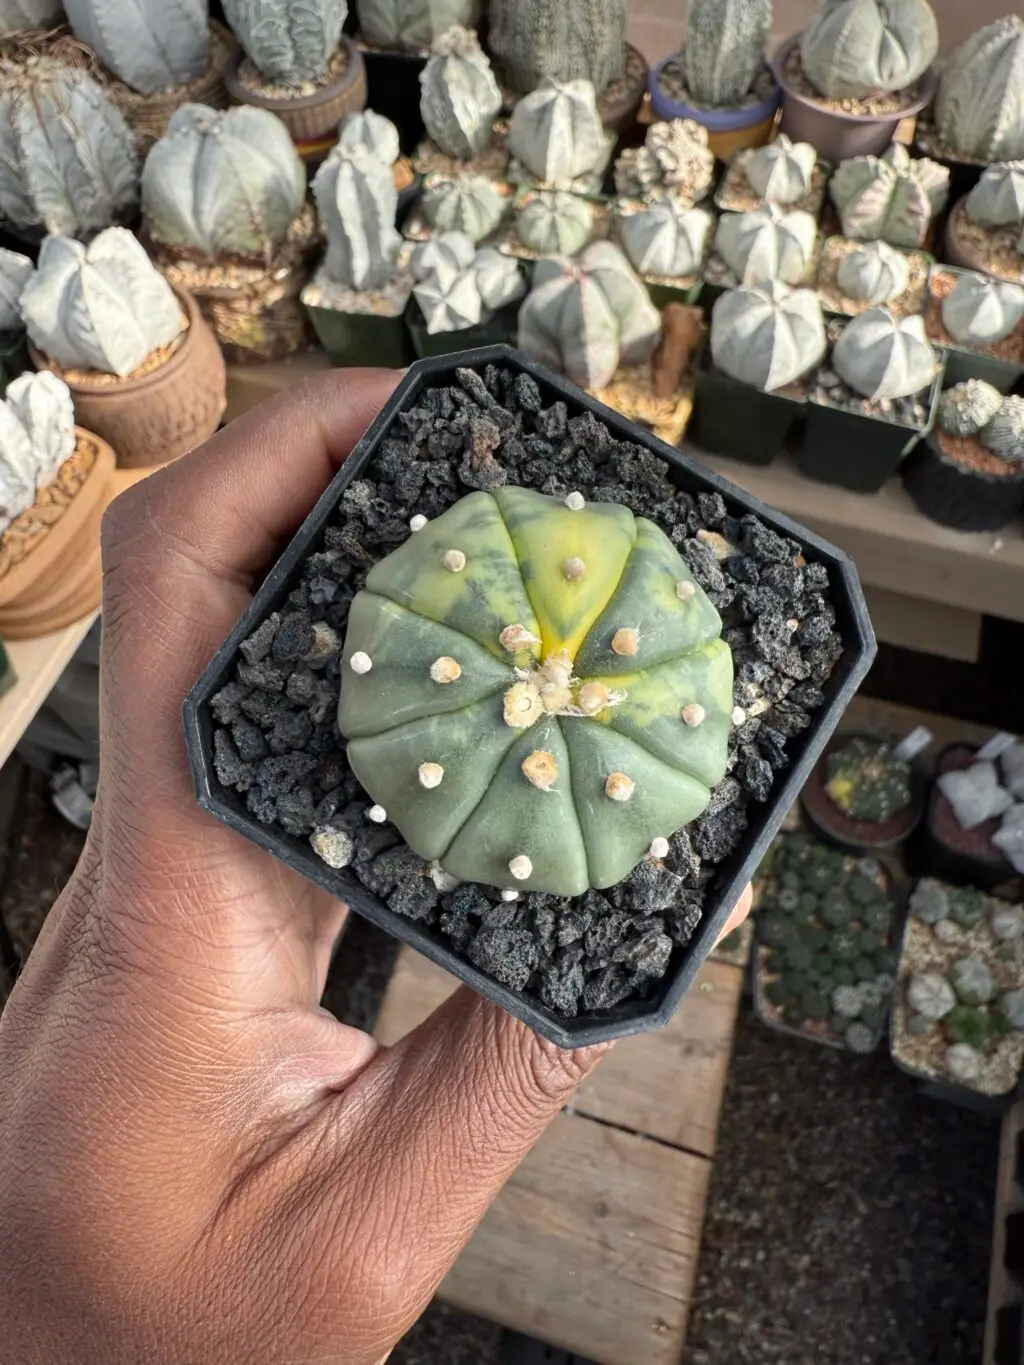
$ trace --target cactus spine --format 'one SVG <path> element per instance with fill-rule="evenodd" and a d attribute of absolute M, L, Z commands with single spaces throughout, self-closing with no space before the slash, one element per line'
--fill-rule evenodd
<path fill-rule="evenodd" d="M 948 198 L 950 174 L 948 169 L 926 158 L 912 160 L 905 148 L 894 144 L 882 158 L 871 156 L 853 158 L 840 164 L 833 178 L 829 192 L 840 214 L 844 235 L 861 240 L 885 240 L 894 245 L 912 248 L 924 245 L 932 219 L 944 206 Z"/>
<path fill-rule="evenodd" d="M 269 80 L 295 87 L 323 79 L 339 43 L 348 9 L 346 0 L 222 0 L 226 18 L 253 65 Z"/>
<path fill-rule="evenodd" d="M 710 214 L 699 208 L 686 209 L 668 198 L 634 214 L 619 216 L 618 229 L 626 254 L 633 265 L 641 274 L 682 279 L 701 272 L 714 221 Z"/>
<path fill-rule="evenodd" d="M 923 318 L 917 316 L 897 319 L 885 309 L 876 308 L 867 311 L 847 323 L 832 350 L 832 364 L 837 373 L 851 389 L 872 402 L 912 396 L 927 388 L 933 382 L 938 366 L 938 360 L 925 331 Z"/>
<path fill-rule="evenodd" d="M 486 56 L 481 49 L 473 31 L 454 26 L 436 41 L 433 54 L 420 76 L 421 86 L 421 111 L 427 132 L 441 150 L 456 159 L 469 160 L 483 151 L 491 139 L 493 123 L 502 105 L 501 94 Z"/>
<path fill-rule="evenodd" d="M 521 94 L 534 90 L 545 77 L 564 82 L 589 80 L 598 95 L 625 75 L 624 48 L 627 18 L 627 0 L 489 0 L 490 46 L 512 88 Z"/>
<path fill-rule="evenodd" d="M 24 326 L 21 314 L 20 299 L 24 289 L 34 274 L 33 261 L 19 253 L 0 247 L 0 334 L 22 331 Z"/>
<path fill-rule="evenodd" d="M 939 49 L 938 25 L 929 0 L 820 0 L 817 9 L 801 35 L 800 50 L 804 73 L 821 95 L 828 99 L 859 99 L 880 91 L 900 91 L 912 85 L 934 61 Z"/>
<path fill-rule="evenodd" d="M 847 298 L 876 306 L 898 298 L 907 291 L 910 278 L 910 264 L 907 256 L 880 241 L 868 243 L 842 256 L 836 274 L 836 282 L 841 293 Z"/>
<path fill-rule="evenodd" d="M 1024 227 L 1024 161 L 995 163 L 987 168 L 966 199 L 965 210 L 971 220 L 983 227 L 995 228 L 1005 226 Z"/>
<path fill-rule="evenodd" d="M 540 183 L 567 190 L 579 179 L 600 170 L 607 160 L 608 145 L 596 104 L 593 86 L 585 80 L 562 84 L 546 78 L 536 91 L 520 100 L 513 111 L 509 133 L 509 151 Z"/>
<path fill-rule="evenodd" d="M 770 283 L 763 287 L 743 288 L 726 292 L 715 303 L 712 314 L 711 351 L 715 366 L 726 375 L 766 392 L 773 392 L 800 379 L 822 360 L 827 348 L 824 318 L 816 295 L 810 290 L 792 290 L 778 283 Z"/>
<path fill-rule="evenodd" d="M 0 406 L 0 535 L 19 516 L 34 504 L 38 491 L 54 481 L 62 464 L 74 453 L 76 441 L 72 398 L 68 387 L 51 372 L 25 374 L 12 381 Z"/>
<path fill-rule="evenodd" d="M 344 288 L 358 292 L 383 288 L 393 275 L 401 242 L 395 223 L 397 208 L 397 192 L 391 168 L 360 151 L 352 155 L 337 146 L 320 168 L 313 181 L 313 190 L 327 242 L 324 270 L 328 278 Z"/>
<path fill-rule="evenodd" d="M 942 320 L 947 331 L 957 343 L 970 349 L 996 344 L 1014 332 L 1024 316 L 1024 288 L 972 272 L 965 272 L 959 276 L 953 289 L 942 301 Z"/>
<path fill-rule="evenodd" d="M 987 162 L 1024 159 L 1024 20 L 1013 13 L 975 32 L 957 49 L 942 71 L 934 106 L 934 125 L 942 146 L 952 154 Z"/>
<path fill-rule="evenodd" d="M 685 39 L 680 54 L 680 62 L 688 92 L 698 105 L 711 108 L 732 108 L 744 102 L 765 63 L 765 49 L 772 18 L 772 0 L 691 0 L 687 16 Z"/>
<path fill-rule="evenodd" d="M 357 0 L 356 7 L 361 33 L 366 40 L 385 48 L 419 51 L 431 48 L 439 36 L 454 26 L 475 28 L 479 15 L 479 0 Z"/>
<path fill-rule="evenodd" d="M 720 220 L 715 241 L 716 249 L 740 284 L 754 286 L 776 279 L 790 285 L 798 285 L 806 280 L 812 268 L 818 235 L 817 224 L 812 214 L 797 209 L 783 216 L 770 206 L 742 214 L 726 213 Z"/>
<path fill-rule="evenodd" d="M 89 46 L 121 81 L 146 96 L 171 86 L 185 84 L 201 76 L 207 68 L 209 53 L 209 16 L 207 0 L 122 0 L 64 0 L 64 7 L 76 36 Z"/>

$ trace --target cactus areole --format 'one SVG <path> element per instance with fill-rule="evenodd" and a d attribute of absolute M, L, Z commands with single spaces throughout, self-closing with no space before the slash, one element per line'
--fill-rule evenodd
<path fill-rule="evenodd" d="M 614 885 L 706 809 L 712 788 L 725 775 L 731 725 L 733 670 L 718 614 L 660 528 L 620 505 L 557 499 L 516 487 L 467 495 L 373 568 L 351 607 L 338 718 L 354 774 L 415 852 L 456 878 L 510 891 L 523 888 L 567 897 Z"/>

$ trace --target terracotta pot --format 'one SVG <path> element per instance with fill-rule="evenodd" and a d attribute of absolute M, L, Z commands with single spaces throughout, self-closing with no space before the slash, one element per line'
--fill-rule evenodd
<path fill-rule="evenodd" d="M 736 151 L 765 144 L 770 139 L 781 99 L 781 93 L 777 85 L 763 102 L 742 109 L 718 110 L 696 108 L 673 100 L 662 91 L 660 80 L 664 67 L 676 58 L 674 53 L 653 68 L 650 74 L 649 86 L 653 110 L 659 119 L 670 121 L 677 118 L 691 119 L 707 129 L 710 149 L 718 160 L 728 162 Z"/>
<path fill-rule="evenodd" d="M 114 446 L 119 467 L 132 468 L 161 464 L 175 459 L 204 442 L 218 427 L 226 407 L 226 371 L 224 357 L 195 300 L 179 286 L 175 290 L 188 314 L 189 326 L 180 345 L 163 364 L 146 373 L 111 382 L 111 376 L 82 376 L 71 379 L 39 350 L 30 346 L 30 355 L 37 369 L 50 369 L 64 379 L 72 393 L 78 422 Z"/>
<path fill-rule="evenodd" d="M 224 80 L 225 71 L 238 50 L 233 34 L 222 24 L 210 21 L 210 50 L 207 70 L 193 81 L 145 96 L 112 76 L 108 81 L 108 90 L 130 125 L 145 143 L 163 137 L 172 114 L 184 103 L 198 103 L 217 109 L 227 109 L 229 102 Z"/>
<path fill-rule="evenodd" d="M 225 85 L 232 101 L 270 110 L 279 116 L 288 128 L 301 155 L 307 160 L 319 160 L 335 145 L 337 124 L 345 115 L 361 111 L 366 107 L 367 93 L 366 69 L 362 56 L 351 39 L 342 36 L 340 48 L 347 53 L 348 63 L 343 73 L 311 94 L 286 97 L 264 95 L 247 87 L 240 78 L 240 70 L 246 55 L 239 48 L 223 75 Z"/>
<path fill-rule="evenodd" d="M 62 628 L 99 608 L 101 596 L 100 519 L 113 494 L 115 458 L 111 446 L 91 433 L 76 427 L 77 441 L 75 453 L 62 467 L 55 482 L 40 493 L 35 504 L 13 522 L 0 539 L 0 635 L 11 640 L 34 638 Z"/>

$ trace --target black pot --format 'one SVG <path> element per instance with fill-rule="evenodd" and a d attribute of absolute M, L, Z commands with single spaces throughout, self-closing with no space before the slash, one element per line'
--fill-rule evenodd
<path fill-rule="evenodd" d="M 952 347 L 944 347 L 945 360 L 945 385 L 949 387 L 973 378 L 984 380 L 1005 395 L 1013 392 L 1024 378 L 1024 363 L 1011 362 L 984 353 Z"/>
<path fill-rule="evenodd" d="M 936 523 L 961 531 L 994 531 L 1006 526 L 1024 510 L 1024 470 L 1016 474 L 997 476 L 959 466 L 943 452 L 934 437 L 930 436 L 926 441 L 921 442 L 904 462 L 901 470 L 904 485 L 920 511 Z"/>
<path fill-rule="evenodd" d="M 926 817 L 916 836 L 915 861 L 923 874 L 954 885 L 972 886 L 984 891 L 993 892 L 1018 878 L 1015 870 L 995 846 L 989 845 L 984 853 L 976 854 L 953 847 L 941 835 L 949 804 L 934 781 L 929 791 Z M 936 776 L 962 765 L 955 760 L 969 760 L 974 756 L 971 746 L 953 743 L 937 754 L 935 768 Z M 999 819 L 979 827 L 980 837 L 990 836 L 999 826 Z"/>
<path fill-rule="evenodd" d="M 391 120 L 398 128 L 402 152 L 410 155 L 426 134 L 420 108 L 420 75 L 426 65 L 427 57 L 413 53 L 383 51 L 360 44 L 365 64 L 368 90 L 367 107 Z"/>
<path fill-rule="evenodd" d="M 403 369 L 415 358 L 403 314 L 391 317 L 368 314 L 345 313 L 334 309 L 305 304 L 318 339 L 335 366 L 342 367 L 364 366 Z"/>
<path fill-rule="evenodd" d="M 0 333 L 0 397 L 6 390 L 7 385 L 21 374 L 32 368 L 28 355 L 27 336 L 23 333 Z"/>
<path fill-rule="evenodd" d="M 687 436 L 698 446 L 712 453 L 733 458 L 752 465 L 768 466 L 783 448 L 806 412 L 807 404 L 775 393 L 766 393 L 724 375 L 713 367 L 709 345 L 705 343 L 700 350 L 694 364 L 694 405 Z"/>
<path fill-rule="evenodd" d="M 405 317 L 413 348 L 418 359 L 446 356 L 464 351 L 480 349 L 492 345 L 511 344 L 515 336 L 519 304 L 515 303 L 495 312 L 477 325 L 454 332 L 429 334 L 421 307 L 414 297 L 410 300 Z"/>
<path fill-rule="evenodd" d="M 562 1048 L 579 1047 L 660 1027 L 671 1017 L 720 935 L 732 909 L 757 867 L 875 655 L 875 641 L 855 568 L 846 555 L 601 404 L 565 380 L 507 347 L 494 348 L 415 364 L 403 378 L 388 403 L 311 512 L 190 694 L 184 712 L 187 745 L 201 805 L 260 847 L 267 850 L 398 939 L 409 944 Z M 645 1000 L 633 999 L 615 1010 L 566 1020 L 495 981 L 453 950 L 447 939 L 392 911 L 348 870 L 334 872 L 314 854 L 306 841 L 261 824 L 248 812 L 244 797 L 218 783 L 214 765 L 214 722 L 209 701 L 224 686 L 238 663 L 240 642 L 284 602 L 305 560 L 321 546 L 343 490 L 364 474 L 399 414 L 414 405 L 426 386 L 452 383 L 457 369 L 482 370 L 491 363 L 531 375 L 540 388 L 544 405 L 564 401 L 570 419 L 587 411 L 596 415 L 618 440 L 630 441 L 665 462 L 676 485 L 693 493 L 718 491 L 738 514 L 753 514 L 783 535 L 795 539 L 831 572 L 831 598 L 845 650 L 825 688 L 825 701 L 809 728 L 791 742 L 790 765 L 765 803 L 751 805 L 744 838 L 729 859 L 719 865 L 704 901 L 702 920 L 688 948 L 678 951 L 666 976 Z"/>

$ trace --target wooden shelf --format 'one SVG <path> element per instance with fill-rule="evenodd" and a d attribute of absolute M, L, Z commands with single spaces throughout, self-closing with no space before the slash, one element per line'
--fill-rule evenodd
<path fill-rule="evenodd" d="M 6 643 L 5 647 L 18 680 L 8 693 L 0 699 L 0 766 L 9 757 L 98 616 L 98 611 L 64 629 L 36 639 Z"/>

